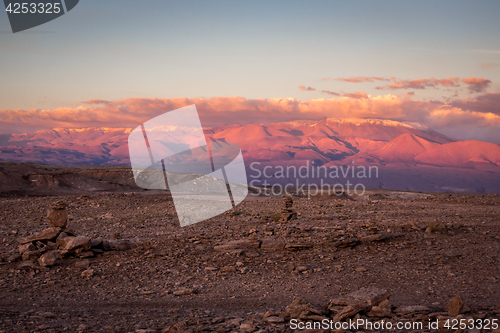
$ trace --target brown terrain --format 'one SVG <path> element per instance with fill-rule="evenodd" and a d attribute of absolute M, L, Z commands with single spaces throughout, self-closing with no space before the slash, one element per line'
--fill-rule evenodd
<path fill-rule="evenodd" d="M 123 167 L 52 167 L 43 165 L 3 163 L 1 167 L 0 215 L 0 332 L 291 332 L 290 320 L 312 321 L 362 319 L 390 322 L 427 322 L 439 320 L 440 329 L 411 330 L 425 332 L 468 332 L 457 328 L 448 331 L 443 326 L 447 319 L 475 319 L 476 328 L 490 320 L 490 328 L 471 332 L 492 332 L 491 320 L 500 318 L 500 194 L 461 194 L 368 190 L 363 196 L 329 195 L 290 198 L 249 196 L 233 210 L 197 224 L 181 228 L 169 192 L 139 190 L 134 184 L 130 169 Z M 337 332 L 368 332 L 372 330 L 341 329 Z"/>

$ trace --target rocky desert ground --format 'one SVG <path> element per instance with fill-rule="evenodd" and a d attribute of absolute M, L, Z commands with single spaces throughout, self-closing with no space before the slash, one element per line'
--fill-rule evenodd
<path fill-rule="evenodd" d="M 452 318 L 482 320 L 499 318 L 500 312 L 500 208 L 500 195 L 418 193 L 377 190 L 356 198 L 340 196 L 293 197 L 293 207 L 298 216 L 290 221 L 279 221 L 286 200 L 282 197 L 255 197 L 251 195 L 231 212 L 181 229 L 168 193 L 101 193 L 89 195 L 45 196 L 13 196 L 0 198 L 1 223 L 0 304 L 0 331 L 8 332 L 291 332 L 290 319 L 305 321 L 328 319 L 337 320 L 360 319 L 413 322 Z M 95 246 L 65 253 L 54 239 L 29 242 L 40 255 L 55 246 L 58 255 L 54 262 L 41 262 L 31 255 L 19 255 L 22 239 L 48 228 L 47 211 L 55 203 L 66 205 L 68 220 L 65 229 L 56 228 L 58 233 L 86 236 Z M 126 240 L 131 247 L 103 250 L 103 242 Z M 438 330 L 423 329 L 419 331 L 455 331 L 442 328 Z"/>

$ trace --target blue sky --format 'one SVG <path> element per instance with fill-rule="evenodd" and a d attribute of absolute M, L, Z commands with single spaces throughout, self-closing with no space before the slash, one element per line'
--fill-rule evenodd
<path fill-rule="evenodd" d="M 469 2 L 463 1 L 379 1 L 182 1 L 82 0 L 75 9 L 58 19 L 24 32 L 12 34 L 6 13 L 0 13 L 0 109 L 17 109 L 75 107 L 90 99 L 114 100 L 132 97 L 154 97 L 163 98 L 188 97 L 239 96 L 250 98 L 296 98 L 302 100 L 329 98 L 319 90 L 350 93 L 359 90 L 373 96 L 393 93 L 401 94 L 412 90 L 387 91 L 373 89 L 377 84 L 319 80 L 324 77 L 381 76 L 407 80 L 427 78 L 480 77 L 491 80 L 490 91 L 498 91 L 500 79 L 500 1 Z M 451 96 L 456 92 L 439 89 L 422 89 L 412 98 L 436 100 Z M 299 91 L 299 85 L 315 87 L 316 91 Z M 457 93 L 460 98 L 470 97 L 469 91 L 465 89 Z"/>

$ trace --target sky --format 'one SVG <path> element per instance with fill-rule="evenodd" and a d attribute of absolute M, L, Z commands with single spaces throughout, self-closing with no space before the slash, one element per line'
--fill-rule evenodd
<path fill-rule="evenodd" d="M 420 122 L 444 134 L 461 139 L 478 139 L 500 144 L 500 1 L 439 1 L 246 1 L 82 0 L 73 10 L 57 19 L 32 29 L 12 34 L 5 11 L 0 14 L 0 133 L 27 132 L 49 127 L 122 126 L 135 127 L 142 118 L 167 111 L 165 107 L 184 105 L 189 101 L 205 105 L 211 126 L 234 122 L 266 122 L 291 118 L 346 117 L 371 117 Z M 248 116 L 263 106 L 267 113 L 253 119 Z"/>

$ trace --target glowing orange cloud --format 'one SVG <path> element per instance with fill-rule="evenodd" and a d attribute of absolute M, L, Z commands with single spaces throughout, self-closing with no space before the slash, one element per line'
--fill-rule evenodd
<path fill-rule="evenodd" d="M 483 131 L 487 125 L 490 131 L 500 133 L 500 109 L 500 93 L 491 93 L 468 100 L 458 100 L 447 103 L 432 101 L 411 100 L 409 96 L 386 95 L 373 97 L 362 92 L 344 93 L 344 97 L 303 101 L 291 98 L 255 99 L 248 99 L 241 97 L 181 98 L 160 99 L 156 98 L 131 98 L 113 101 L 91 100 L 82 102 L 83 106 L 72 108 L 59 108 L 51 110 L 32 109 L 28 110 L 0 110 L 0 133 L 32 132 L 41 129 L 64 128 L 81 128 L 90 127 L 133 128 L 154 117 L 168 111 L 192 104 L 196 104 L 203 126 L 214 126 L 234 124 L 268 123 L 302 119 L 318 120 L 326 118 L 376 118 L 418 122 L 435 129 L 469 127 L 475 127 Z"/>

